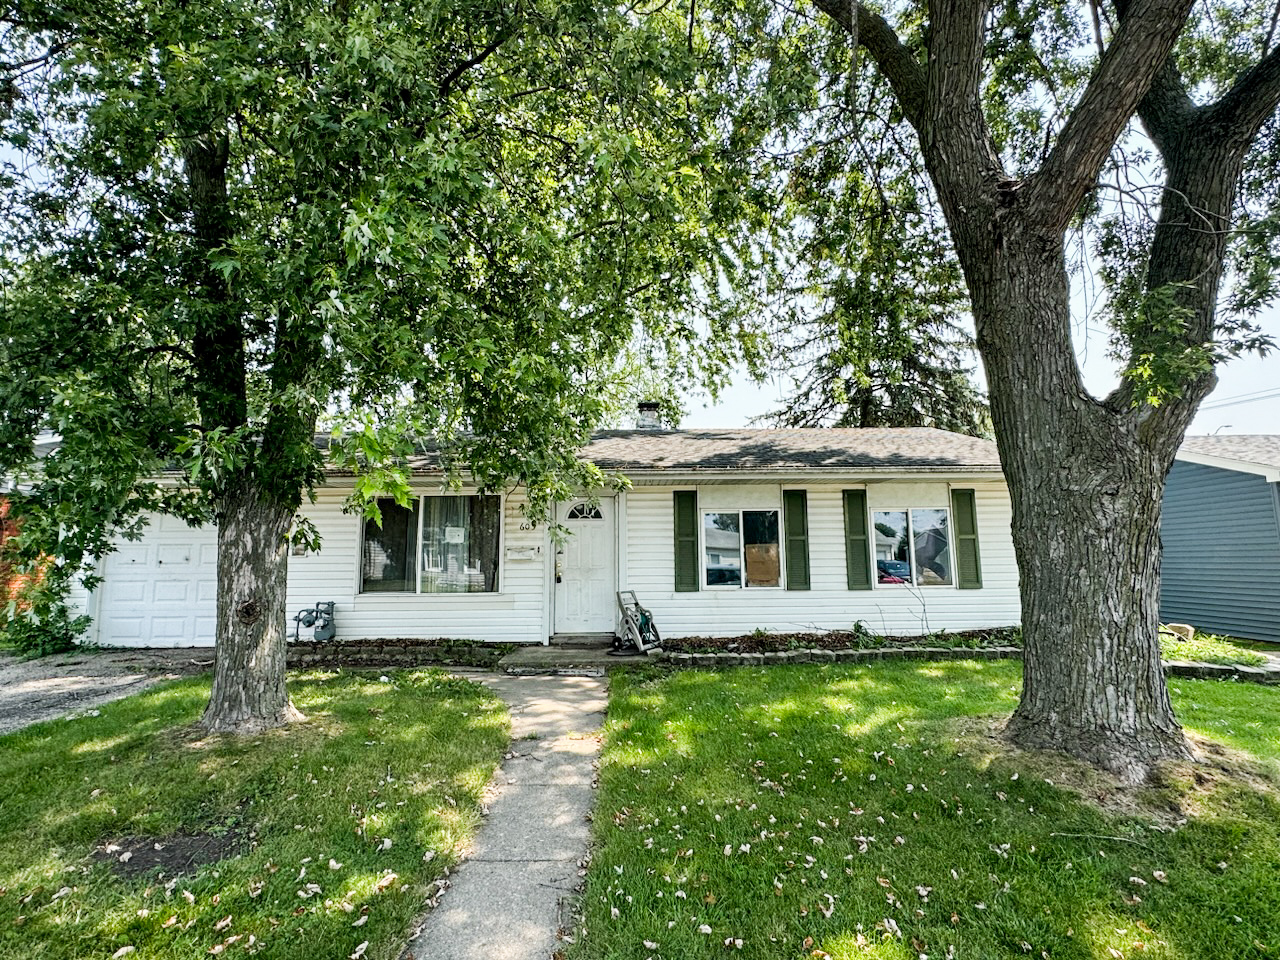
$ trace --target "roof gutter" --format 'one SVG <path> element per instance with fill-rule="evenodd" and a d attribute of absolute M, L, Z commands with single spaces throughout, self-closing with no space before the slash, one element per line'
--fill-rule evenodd
<path fill-rule="evenodd" d="M 1179 451 L 1175 456 L 1175 460 L 1262 476 L 1267 482 L 1280 482 L 1280 467 L 1234 458 L 1216 456 L 1185 451 Z"/>

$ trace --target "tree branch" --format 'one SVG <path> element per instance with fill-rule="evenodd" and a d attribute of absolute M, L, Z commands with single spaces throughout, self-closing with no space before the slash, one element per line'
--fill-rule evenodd
<path fill-rule="evenodd" d="M 444 77 L 439 86 L 439 94 L 442 99 L 447 98 L 451 92 L 454 84 L 468 71 L 480 65 L 491 56 L 509 39 L 514 35 L 514 29 L 504 28 L 498 31 L 490 43 L 474 56 L 460 63 Z"/>
<path fill-rule="evenodd" d="M 1251 141 L 1261 127 L 1280 105 L 1280 47 L 1272 50 L 1253 67 L 1242 75 L 1226 94 L 1216 102 L 1203 108 L 1203 118 L 1207 127 L 1219 135 L 1242 139 L 1247 143 Z"/>
<path fill-rule="evenodd" d="M 816 7 L 830 17 L 847 31 L 852 31 L 851 9 L 855 7 L 858 26 L 858 44 L 868 52 L 893 89 L 895 96 L 907 119 L 917 130 L 921 129 L 925 116 L 926 90 L 926 72 L 911 51 L 903 44 L 893 28 L 883 17 L 859 3 L 850 4 L 847 0 L 814 0 Z"/>
<path fill-rule="evenodd" d="M 986 19 L 989 7 L 986 0 L 929 0 L 929 15 L 931 32 L 926 87 L 926 128 L 920 130 L 926 161 L 945 204 L 949 193 L 959 192 L 955 198 L 962 208 L 1003 178 L 1002 166 L 986 125 L 981 103 L 981 88 Z"/>
<path fill-rule="evenodd" d="M 1097 175 L 1120 134 L 1164 66 L 1189 13 L 1193 0 L 1133 0 L 1119 5 L 1125 8 L 1118 30 L 1045 163 L 1025 186 L 1025 203 L 1041 216 L 1047 234 L 1061 233 L 1096 180 Z"/>
<path fill-rule="evenodd" d="M 1198 110 L 1186 89 L 1179 72 L 1170 58 L 1157 74 L 1148 93 L 1139 104 L 1138 114 L 1149 135 L 1162 155 L 1167 155 L 1173 148 L 1174 143 Z"/>

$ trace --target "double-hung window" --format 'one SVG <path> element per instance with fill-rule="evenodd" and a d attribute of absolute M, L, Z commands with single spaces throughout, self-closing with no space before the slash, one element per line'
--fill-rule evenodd
<path fill-rule="evenodd" d="M 741 510 L 703 512 L 703 550 L 704 586 L 712 587 L 781 587 L 781 562 L 779 532 L 779 510 Z"/>
<path fill-rule="evenodd" d="M 894 510 L 877 510 L 872 513 L 876 580 L 878 585 L 949 585 L 953 583 L 949 513 L 946 508 L 917 508 Z"/>
<path fill-rule="evenodd" d="M 368 520 L 364 523 L 361 569 L 361 593 L 420 593 L 424 594 L 497 592 L 499 588 L 499 556 L 502 516 L 499 496 L 423 496 L 402 507 L 389 497 L 377 500 L 383 523 Z"/>

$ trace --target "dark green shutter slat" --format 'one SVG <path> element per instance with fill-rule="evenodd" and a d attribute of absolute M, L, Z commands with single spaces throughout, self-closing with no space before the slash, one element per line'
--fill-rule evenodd
<path fill-rule="evenodd" d="M 956 578 L 957 587 L 961 589 L 977 589 L 982 587 L 982 581 L 976 517 L 975 490 L 970 489 L 955 489 L 951 491 L 953 525 L 955 534 Z"/>
<path fill-rule="evenodd" d="M 843 496 L 848 590 L 867 590 L 872 588 L 870 553 L 866 497 L 866 490 L 844 490 Z"/>
<path fill-rule="evenodd" d="M 695 592 L 699 590 L 698 533 L 697 496 L 695 491 L 675 491 L 673 495 L 675 567 L 674 587 L 677 592 Z"/>
<path fill-rule="evenodd" d="M 803 490 L 783 491 L 783 503 L 786 561 L 786 588 L 790 590 L 810 590 L 810 580 L 807 513 L 807 493 Z"/>

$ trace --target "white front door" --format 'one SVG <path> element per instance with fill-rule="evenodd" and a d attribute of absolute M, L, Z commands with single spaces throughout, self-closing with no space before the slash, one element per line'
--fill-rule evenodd
<path fill-rule="evenodd" d="M 554 626 L 556 634 L 593 633 L 612 633 L 615 627 L 616 562 L 614 500 L 608 499 L 593 505 L 583 500 L 561 504 L 558 510 L 558 521 L 569 530 L 568 539 L 557 547 Z"/>

